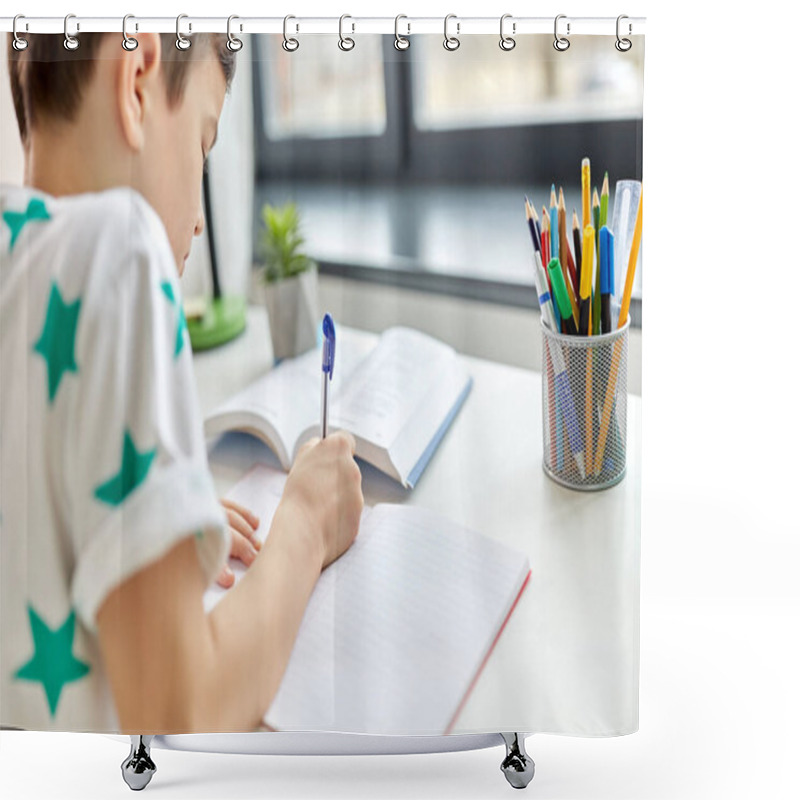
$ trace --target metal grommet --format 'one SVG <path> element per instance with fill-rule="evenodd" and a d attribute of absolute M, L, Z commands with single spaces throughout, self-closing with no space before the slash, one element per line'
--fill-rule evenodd
<path fill-rule="evenodd" d="M 395 17 L 395 37 L 394 46 L 397 51 L 404 51 L 408 49 L 410 45 L 410 41 L 408 38 L 404 37 L 399 34 L 399 19 L 407 19 L 406 15 L 402 14 Z M 410 23 L 407 23 L 408 32 L 406 33 L 410 34 Z"/>
<path fill-rule="evenodd" d="M 29 43 L 26 39 L 20 37 L 17 32 L 17 24 L 19 19 L 25 19 L 24 15 L 19 14 L 14 17 L 12 29 L 13 37 L 12 45 L 15 50 L 20 52 L 24 50 L 28 47 Z M 26 24 L 26 31 L 27 29 L 27 22 Z"/>
<path fill-rule="evenodd" d="M 343 23 L 345 19 L 352 19 L 351 15 L 345 14 L 339 18 L 339 39 L 338 46 L 343 51 L 351 51 L 355 45 L 354 39 L 350 37 L 343 37 Z M 355 32 L 355 25 L 353 22 L 351 34 Z"/>
<path fill-rule="evenodd" d="M 243 46 L 243 41 L 232 35 L 231 28 L 231 21 L 240 18 L 236 15 L 232 15 L 228 17 L 227 28 L 227 32 L 228 40 L 226 44 L 229 51 L 233 52 L 237 52 L 241 50 Z M 241 32 L 241 25 L 240 30 Z"/>
<path fill-rule="evenodd" d="M 556 50 L 560 52 L 566 51 L 570 47 L 570 42 L 567 38 L 558 36 L 558 23 L 561 18 L 568 18 L 563 13 L 556 16 L 554 24 L 554 40 L 553 45 Z M 567 21 L 567 36 L 570 32 L 570 23 Z"/>
<path fill-rule="evenodd" d="M 624 38 L 620 38 L 620 21 L 624 19 L 630 19 L 625 15 L 621 15 L 617 18 L 616 27 L 616 39 L 615 46 L 618 51 L 622 52 L 626 52 L 631 49 L 632 43 L 630 39 Z M 632 34 L 632 27 L 630 23 L 628 23 L 628 34 Z"/>
<path fill-rule="evenodd" d="M 504 34 L 504 23 L 507 18 L 512 18 L 512 14 L 504 14 L 500 20 L 500 37 L 499 46 L 502 50 L 507 52 L 513 50 L 516 45 L 515 39 Z M 516 34 L 516 25 L 514 21 L 512 24 L 512 33 Z"/>
<path fill-rule="evenodd" d="M 122 32 L 123 38 L 121 44 L 123 49 L 129 52 L 136 50 L 138 46 L 138 40 L 134 37 L 127 36 L 127 22 L 129 19 L 136 18 L 131 14 L 124 15 L 122 26 Z M 138 32 L 138 23 L 135 28 Z"/>
<path fill-rule="evenodd" d="M 460 46 L 460 40 L 455 36 L 448 36 L 448 23 L 450 19 L 457 19 L 456 14 L 449 14 L 445 17 L 444 24 L 444 38 L 443 45 L 445 49 L 451 52 L 457 50 Z M 460 33 L 460 22 L 456 22 L 456 34 Z"/>
<path fill-rule="evenodd" d="M 183 36 L 180 30 L 180 24 L 182 19 L 188 18 L 188 14 L 179 14 L 176 20 L 176 41 L 175 45 L 178 50 L 185 51 L 191 46 L 191 40 Z M 191 22 L 189 28 L 191 33 Z"/>
<path fill-rule="evenodd" d="M 74 51 L 78 49 L 80 43 L 78 39 L 69 34 L 68 29 L 69 20 L 77 18 L 75 14 L 66 14 L 64 22 L 64 40 L 63 44 L 64 48 L 70 51 Z M 76 30 L 79 31 L 79 24 L 76 23 Z"/>
<path fill-rule="evenodd" d="M 287 27 L 289 19 L 297 19 L 292 15 L 288 15 L 284 17 L 283 30 L 283 36 L 284 40 L 282 44 L 283 49 L 288 52 L 293 52 L 298 49 L 299 45 L 298 39 L 287 36 Z M 299 25 L 297 25 L 295 30 L 299 31 Z"/>

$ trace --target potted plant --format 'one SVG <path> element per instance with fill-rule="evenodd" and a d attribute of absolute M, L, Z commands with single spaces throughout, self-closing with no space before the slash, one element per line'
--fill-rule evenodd
<path fill-rule="evenodd" d="M 260 249 L 264 264 L 262 276 L 266 292 L 266 303 L 274 358 L 276 362 L 286 357 L 294 357 L 316 346 L 318 322 L 318 272 L 316 263 L 303 252 L 304 239 L 300 232 L 300 217 L 294 201 L 281 206 L 264 205 L 262 209 L 263 226 L 260 236 Z"/>

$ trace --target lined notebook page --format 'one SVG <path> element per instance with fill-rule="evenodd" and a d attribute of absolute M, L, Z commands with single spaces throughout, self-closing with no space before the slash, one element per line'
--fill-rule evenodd
<path fill-rule="evenodd" d="M 263 721 L 279 730 L 324 730 L 397 735 L 443 735 L 464 698 L 521 590 L 530 569 L 525 555 L 483 535 L 468 530 L 430 511 L 409 505 L 380 504 L 364 511 L 358 536 L 348 551 L 322 572 L 310 600 L 281 686 Z M 259 465 L 230 495 L 262 515 L 261 530 L 269 530 L 265 510 L 276 507 L 276 471 Z M 225 590 L 213 586 L 207 591 L 221 595 Z"/>

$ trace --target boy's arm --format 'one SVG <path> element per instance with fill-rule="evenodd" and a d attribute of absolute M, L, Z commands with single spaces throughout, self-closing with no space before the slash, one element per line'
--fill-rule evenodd
<path fill-rule="evenodd" d="M 282 680 L 306 606 L 322 567 L 323 554 L 308 528 L 307 518 L 284 501 L 278 507 L 265 543 L 245 575 L 207 615 L 202 602 L 205 583 L 192 536 L 183 540 L 158 561 L 140 571 L 110 592 L 98 611 L 97 622 L 100 644 L 117 709 L 122 734 L 155 734 L 255 730 L 271 703 Z"/>

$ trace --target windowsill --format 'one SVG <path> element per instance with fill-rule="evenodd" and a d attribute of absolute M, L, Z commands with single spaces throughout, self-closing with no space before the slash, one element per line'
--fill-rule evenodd
<path fill-rule="evenodd" d="M 258 184 L 255 193 L 256 238 L 260 227 L 260 210 L 263 202 L 281 204 L 292 198 L 298 205 L 307 253 L 319 264 L 319 273 L 518 307 L 539 308 L 532 275 L 532 247 L 524 213 L 523 196 L 527 193 L 541 215 L 541 206 L 549 201 L 550 187 L 425 185 L 421 186 L 360 185 L 282 181 Z M 641 298 L 635 291 L 631 304 L 631 324 L 641 328 Z M 580 208 L 580 193 L 564 190 L 569 221 L 574 207 Z"/>

